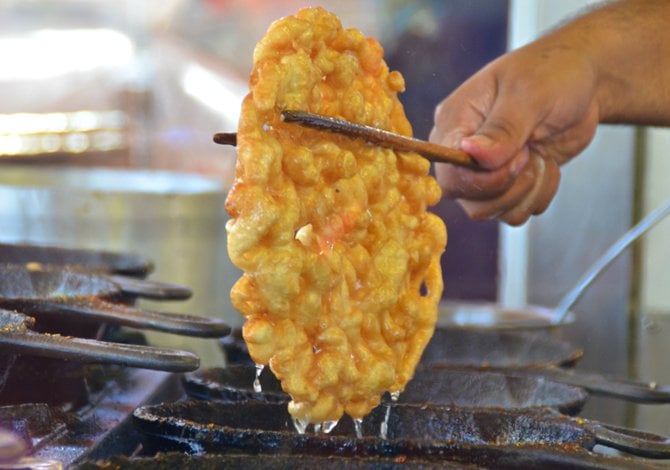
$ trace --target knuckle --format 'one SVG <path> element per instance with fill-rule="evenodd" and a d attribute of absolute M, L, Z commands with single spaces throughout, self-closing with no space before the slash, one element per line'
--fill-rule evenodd
<path fill-rule="evenodd" d="M 507 140 L 514 140 L 518 138 L 520 134 L 516 127 L 515 121 L 503 115 L 497 115 L 495 116 L 489 116 L 484 126 L 481 130 L 479 131 L 489 135 L 502 136 Z"/>

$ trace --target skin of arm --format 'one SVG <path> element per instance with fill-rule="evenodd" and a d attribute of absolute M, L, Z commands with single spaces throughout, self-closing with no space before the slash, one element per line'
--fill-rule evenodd
<path fill-rule="evenodd" d="M 530 217 L 545 211 L 557 190 L 560 179 L 560 166 L 581 152 L 590 144 L 599 123 L 619 123 L 657 125 L 670 125 L 670 0 L 623 0 L 607 4 L 584 14 L 531 43 L 496 59 L 474 75 L 437 106 L 430 139 L 437 143 L 462 149 L 469 153 L 488 171 L 477 172 L 444 164 L 435 167 L 445 197 L 457 199 L 473 219 L 497 218 L 512 225 L 520 225 Z"/>

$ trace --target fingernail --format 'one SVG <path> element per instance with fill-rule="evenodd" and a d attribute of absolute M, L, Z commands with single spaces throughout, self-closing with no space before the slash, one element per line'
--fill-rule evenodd
<path fill-rule="evenodd" d="M 470 136 L 464 139 L 462 143 L 468 143 L 468 145 L 473 145 L 479 148 L 489 148 L 493 146 L 495 142 L 487 136 L 482 134 L 475 134 L 477 135 Z"/>

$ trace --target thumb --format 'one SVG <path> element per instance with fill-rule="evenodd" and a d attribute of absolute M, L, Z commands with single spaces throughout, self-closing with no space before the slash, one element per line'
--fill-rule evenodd
<path fill-rule="evenodd" d="M 504 99 L 498 101 L 487 116 L 482 124 L 473 135 L 461 139 L 461 148 L 475 158 L 485 169 L 497 169 L 510 162 L 526 144 L 533 129 L 534 120 L 527 111 L 521 112 L 521 107 L 518 102 L 508 103 Z"/>

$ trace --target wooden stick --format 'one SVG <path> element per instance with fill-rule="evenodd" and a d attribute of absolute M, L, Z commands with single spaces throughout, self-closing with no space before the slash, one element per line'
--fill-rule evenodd
<path fill-rule="evenodd" d="M 289 123 L 295 123 L 307 127 L 339 134 L 354 138 L 361 138 L 378 146 L 402 152 L 412 152 L 417 153 L 429 160 L 435 162 L 448 163 L 473 169 L 481 169 L 477 163 L 470 155 L 463 151 L 404 136 L 378 128 L 354 123 L 341 119 L 298 111 L 286 110 L 281 113 L 282 120 Z"/>
<path fill-rule="evenodd" d="M 401 152 L 413 152 L 421 155 L 432 162 L 447 163 L 475 170 L 483 170 L 471 156 L 463 151 L 404 136 L 388 131 L 369 126 L 354 123 L 341 119 L 299 111 L 286 110 L 281 113 L 282 121 L 289 123 L 294 123 L 306 127 L 347 136 L 351 138 L 361 138 L 375 145 Z M 226 145 L 237 145 L 236 133 L 216 133 L 214 137 L 214 142 Z"/>
<path fill-rule="evenodd" d="M 236 146 L 237 144 L 237 137 L 236 133 L 216 133 L 213 137 L 214 142 L 218 144 Z"/>

